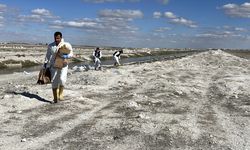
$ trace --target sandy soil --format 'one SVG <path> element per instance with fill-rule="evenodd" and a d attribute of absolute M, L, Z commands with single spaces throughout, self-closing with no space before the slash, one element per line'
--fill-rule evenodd
<path fill-rule="evenodd" d="M 8 75 L 0 75 L 0 145 L 0 149 L 92 149 L 126 150 L 131 149 L 135 150 L 150 149 L 154 150 L 169 149 L 224 149 L 245 150 L 250 149 L 250 92 L 250 70 L 249 61 L 229 54 L 219 50 L 205 52 L 179 59 L 159 62 L 122 66 L 118 68 L 107 68 L 102 71 L 91 70 L 84 72 L 69 71 L 68 85 L 65 91 L 66 100 L 56 104 L 50 104 L 52 97 L 51 85 L 36 85 L 38 72 L 33 72 L 29 74 L 19 73 Z"/>

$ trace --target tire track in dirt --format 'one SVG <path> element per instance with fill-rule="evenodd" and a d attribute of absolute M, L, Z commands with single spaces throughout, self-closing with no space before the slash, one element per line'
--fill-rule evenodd
<path fill-rule="evenodd" d="M 240 78 L 247 79 L 239 73 L 242 69 L 230 71 L 238 67 L 228 64 L 218 64 L 223 60 L 227 60 L 231 63 L 231 59 L 219 58 L 214 62 L 216 55 L 208 55 L 210 58 L 199 57 L 183 60 L 178 64 L 174 64 L 172 69 L 167 68 L 170 66 L 161 63 L 147 64 L 140 65 L 130 69 L 131 72 L 125 72 L 122 68 L 113 72 L 110 71 L 106 72 L 106 79 L 102 78 L 102 72 L 90 72 L 81 74 L 78 78 L 73 74 L 70 80 L 74 80 L 74 87 L 69 96 L 73 99 L 72 103 L 64 102 L 58 105 L 49 105 L 41 107 L 33 107 L 29 110 L 22 112 L 27 116 L 22 119 L 28 122 L 23 124 L 27 130 L 26 135 L 32 134 L 33 139 L 29 139 L 25 142 L 19 143 L 10 148 L 21 149 L 112 149 L 116 150 L 127 149 L 238 149 L 243 150 L 249 148 L 250 134 L 249 111 L 250 113 L 248 88 L 236 89 L 244 94 L 237 94 L 238 99 L 228 91 L 237 86 L 238 81 L 237 74 Z M 233 86 L 228 87 L 226 77 L 231 77 Z M 74 95 L 73 90 L 78 92 L 83 99 L 77 99 Z M 62 110 L 63 114 L 57 114 L 56 117 L 50 118 L 48 116 L 58 113 L 57 109 Z M 248 69 L 241 73 L 246 76 L 249 72 Z M 243 81 L 245 86 L 250 82 L 250 77 L 248 81 Z M 38 116 L 43 113 L 49 113 L 44 117 Z M 39 135 L 39 128 L 45 128 Z M 95 85 L 96 78 L 98 78 L 98 86 Z M 132 78 L 133 75 L 133 82 L 126 82 Z M 35 127 L 28 127 L 34 123 Z M 88 101 L 94 102 L 88 105 Z M 90 74 L 88 78 L 85 74 Z M 117 96 L 111 92 L 116 92 Z M 191 63 L 192 67 L 188 66 Z M 223 53 L 218 56 L 224 55 Z"/>
<path fill-rule="evenodd" d="M 67 100 L 57 105 L 45 105 L 33 107 L 29 109 L 23 110 L 22 109 L 21 120 L 14 120 L 15 124 L 14 125 L 12 120 L 10 123 L 12 122 L 12 126 L 23 126 L 23 131 L 13 131 L 17 136 L 10 138 L 16 144 L 9 144 L 5 143 L 5 147 L 8 149 L 34 149 L 43 147 L 44 144 L 48 143 L 63 134 L 66 133 L 80 124 L 86 120 L 90 120 L 96 117 L 95 115 L 100 113 L 101 110 L 105 108 L 110 108 L 109 102 L 105 100 L 105 95 L 99 95 L 95 89 L 92 93 L 88 88 L 88 94 L 84 93 L 80 99 L 73 95 L 79 95 L 79 93 L 75 94 L 73 91 L 65 90 L 72 94 L 66 95 L 66 99 L 70 97 L 70 102 Z M 18 81 L 13 84 L 9 84 L 10 87 L 15 87 L 16 85 L 20 85 L 24 81 Z M 117 80 L 118 76 L 115 76 L 109 84 L 111 84 Z M 19 143 L 22 138 L 27 139 L 27 142 L 23 142 Z M 36 91 L 39 86 L 35 86 L 31 91 Z M 112 94 L 107 93 L 109 99 L 113 97 Z M 27 85 L 35 81 L 28 80 Z M 87 78 L 91 81 L 95 79 L 89 78 Z M 17 89 L 20 91 L 28 89 Z M 11 131 L 10 132 L 6 136 L 10 135 Z M 104 83 L 108 81 L 106 79 Z M 90 84 L 96 84 L 94 82 Z M 5 128 L 9 131 L 10 129 Z M 26 121 L 24 124 L 24 120 Z M 79 90 L 74 91 L 76 92 Z M 14 89 L 10 88 L 8 89 Z"/>
<path fill-rule="evenodd" d="M 57 148 L 64 149 L 109 149 L 108 147 L 113 144 L 117 140 L 113 140 L 117 137 L 119 139 L 127 137 L 129 133 L 133 134 L 133 132 L 129 130 L 124 131 L 124 124 L 127 124 L 127 117 L 122 115 L 123 111 L 119 108 L 124 106 L 123 105 L 124 100 L 131 96 L 130 93 L 133 89 L 128 89 L 124 88 L 126 89 L 121 89 L 117 91 L 115 95 L 107 97 L 103 97 L 102 101 L 110 101 L 107 105 L 97 110 L 93 116 L 86 121 L 76 125 L 75 127 L 70 130 L 66 131 L 63 135 L 51 141 L 39 149 L 59 149 Z M 86 97 L 94 98 L 95 96 L 90 95 Z"/>
<path fill-rule="evenodd" d="M 227 97 L 226 92 L 227 91 L 226 86 L 223 81 L 225 76 L 228 75 L 226 71 L 221 69 L 217 69 L 215 73 L 208 79 L 209 83 L 207 88 L 207 92 L 203 100 L 204 100 L 200 108 L 198 117 L 198 121 L 199 127 L 201 131 L 201 136 L 195 143 L 196 146 L 202 148 L 207 147 L 205 148 L 220 149 L 240 149 L 245 150 L 245 144 L 249 142 L 245 140 L 250 138 L 244 137 L 244 129 L 238 124 L 232 120 L 232 116 L 233 112 L 228 112 L 230 111 L 225 112 L 223 106 L 226 101 Z M 237 145 L 237 147 L 234 146 Z"/>
<path fill-rule="evenodd" d="M 36 149 L 41 148 L 45 145 L 49 143 L 51 141 L 61 137 L 66 132 L 68 132 L 73 129 L 80 124 L 84 122 L 87 122 L 93 118 L 96 114 L 99 111 L 108 105 L 109 105 L 110 102 L 103 102 L 98 106 L 94 107 L 91 111 L 87 111 L 83 113 L 76 114 L 72 114 L 75 115 L 74 119 L 67 120 L 63 122 L 62 123 L 60 126 L 65 126 L 62 128 L 58 128 L 55 130 L 52 131 L 54 132 L 46 133 L 45 135 L 36 137 L 36 138 L 31 141 L 24 143 L 26 144 L 20 145 L 19 144 L 18 149 Z M 55 120 L 50 123 L 54 123 L 58 120 Z"/>
<path fill-rule="evenodd" d="M 207 74 L 204 74 L 204 81 L 205 90 L 206 91 L 202 97 L 202 101 L 201 101 L 197 111 L 197 125 L 200 131 L 200 133 L 199 138 L 195 140 L 194 145 L 194 147 L 198 148 L 213 149 L 227 149 L 231 147 L 225 143 L 224 132 L 225 132 L 223 128 L 218 124 L 219 121 L 217 116 L 218 116 L 217 111 L 216 113 L 215 108 L 217 104 L 223 97 L 222 93 L 217 86 L 216 79 L 219 77 L 217 76 L 222 74 L 220 69 L 215 69 L 212 74 L 207 73 L 208 76 L 205 76 Z M 217 142 L 219 141 L 223 141 L 223 143 L 221 144 Z M 211 69 L 212 68 L 207 68 L 207 70 Z"/>
<path fill-rule="evenodd" d="M 231 74 L 230 71 L 221 70 L 214 78 L 214 84 L 210 87 L 215 89 L 210 92 L 214 93 L 211 99 L 213 103 L 213 109 L 216 115 L 217 120 L 217 124 L 221 130 L 214 130 L 214 134 L 221 138 L 215 140 L 218 142 L 223 143 L 223 145 L 226 145 L 232 149 L 246 150 L 250 143 L 250 136 L 249 119 L 246 118 L 249 116 L 245 116 L 246 112 L 250 111 L 250 107 L 245 107 L 245 99 L 249 100 L 249 96 L 244 94 L 238 96 L 232 95 L 228 92 L 233 89 L 228 89 L 227 84 L 228 84 L 226 78 L 229 77 L 235 77 L 235 75 Z M 250 82 L 247 80 L 240 80 L 237 82 Z M 237 74 L 244 75 L 240 69 Z M 240 108 L 242 107 L 247 109 L 245 110 Z M 235 87 L 238 88 L 237 86 L 235 83 Z M 233 68 L 231 69 L 228 70 L 233 70 Z M 242 89 L 243 91 L 246 89 Z"/>

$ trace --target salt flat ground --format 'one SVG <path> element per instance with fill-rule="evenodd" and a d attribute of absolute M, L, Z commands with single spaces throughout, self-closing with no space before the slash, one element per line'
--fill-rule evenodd
<path fill-rule="evenodd" d="M 135 150 L 150 149 L 154 150 L 169 149 L 222 149 L 245 150 L 250 149 L 250 68 L 249 61 L 218 50 L 205 52 L 179 59 L 157 62 L 123 66 L 116 68 L 111 68 L 100 71 L 75 72 L 70 69 L 68 79 L 68 84 L 65 91 L 65 100 L 56 104 L 50 104 L 52 97 L 51 85 L 36 85 L 38 72 L 33 72 L 29 74 L 17 73 L 6 75 L 0 75 L 0 149 L 86 149 Z"/>

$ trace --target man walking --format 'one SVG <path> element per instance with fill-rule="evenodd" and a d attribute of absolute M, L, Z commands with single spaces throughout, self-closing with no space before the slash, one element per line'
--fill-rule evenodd
<path fill-rule="evenodd" d="M 48 46 L 48 47 L 45 59 L 44 66 L 45 68 L 49 68 L 51 72 L 51 78 L 53 95 L 54 99 L 53 100 L 55 104 L 56 102 L 57 104 L 58 100 L 63 100 L 63 91 L 66 83 L 68 67 L 68 59 L 72 57 L 73 55 L 73 50 L 71 44 L 67 42 L 64 42 L 63 38 L 62 37 L 62 33 L 60 32 L 55 32 L 54 35 L 54 42 L 50 43 Z"/>

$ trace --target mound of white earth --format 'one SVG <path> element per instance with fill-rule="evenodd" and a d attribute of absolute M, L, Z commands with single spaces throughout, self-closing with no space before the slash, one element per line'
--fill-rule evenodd
<path fill-rule="evenodd" d="M 236 149 L 244 150 L 250 148 L 250 85 L 250 72 L 249 61 L 218 50 L 205 52 L 179 59 L 124 66 L 96 71 L 77 72 L 70 70 L 68 78 L 68 84 L 65 90 L 65 100 L 55 105 L 47 102 L 52 101 L 51 85 L 36 85 L 38 72 L 27 74 L 19 73 L 8 75 L 0 75 L 0 118 L 0 149 L 110 149 L 114 150 L 137 149 Z"/>

